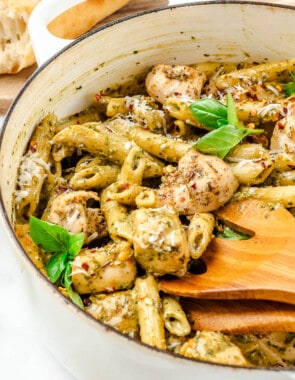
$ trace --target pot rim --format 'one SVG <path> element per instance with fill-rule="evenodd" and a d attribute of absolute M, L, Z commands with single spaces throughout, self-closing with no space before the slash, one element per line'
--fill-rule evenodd
<path fill-rule="evenodd" d="M 202 360 L 189 358 L 172 352 L 165 351 L 136 340 L 120 332 L 96 319 L 82 310 L 63 295 L 57 289 L 38 269 L 33 263 L 27 255 L 16 237 L 5 208 L 1 188 L 0 191 L 0 218 L 6 233 L 14 245 L 13 249 L 17 249 L 18 253 L 29 268 L 52 293 L 57 299 L 83 319 L 92 324 L 98 325 L 108 333 L 111 333 L 122 339 L 127 339 L 128 343 L 138 345 L 160 355 L 183 361 L 188 361 L 197 365 L 202 364 L 211 367 L 221 367 L 232 370 L 243 370 L 243 372 L 249 371 L 251 375 L 252 371 L 282 372 L 287 373 L 292 371 L 292 368 L 279 368 L 275 367 L 267 368 L 255 366 L 251 367 L 237 366 L 208 362 Z M 290 9 L 295 12 L 295 5 L 278 4 L 267 2 L 243 0 L 202 0 L 199 1 L 163 6 L 138 12 L 107 23 L 104 25 L 89 31 L 68 44 L 43 63 L 36 69 L 25 83 L 19 92 L 5 115 L 0 133 L 0 151 L 2 148 L 4 135 L 9 123 L 10 118 L 18 104 L 19 100 L 25 93 L 28 86 L 37 79 L 42 72 L 63 53 L 87 38 L 115 25 L 128 22 L 130 20 L 144 17 L 145 15 L 164 11 L 169 9 L 191 7 L 202 5 L 211 6 L 224 4 L 234 6 L 241 5 Z"/>

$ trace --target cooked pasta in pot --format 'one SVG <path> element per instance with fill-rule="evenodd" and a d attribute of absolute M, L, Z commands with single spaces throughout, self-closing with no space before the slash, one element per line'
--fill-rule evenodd
<path fill-rule="evenodd" d="M 14 195 L 15 231 L 24 249 L 37 267 L 67 297 L 95 318 L 123 333 L 150 345 L 188 357 L 223 364 L 249 366 L 279 366 L 290 367 L 295 365 L 295 332 L 265 334 L 231 335 L 216 331 L 194 331 L 180 298 L 162 292 L 157 281 L 164 276 L 184 276 L 202 256 L 216 233 L 229 226 L 222 226 L 215 213 L 222 205 L 241 199 L 258 198 L 271 205 L 280 205 L 293 213 L 295 205 L 295 59 L 281 62 L 246 65 L 208 62 L 189 66 L 160 64 L 153 67 L 147 75 L 145 91 L 140 94 L 126 93 L 119 96 L 96 94 L 90 108 L 60 121 L 52 114 L 46 116 L 36 128 L 19 166 L 17 185 Z"/>

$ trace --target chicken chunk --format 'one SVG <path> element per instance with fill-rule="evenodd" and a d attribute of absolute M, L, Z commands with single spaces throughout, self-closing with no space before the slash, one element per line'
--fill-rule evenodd
<path fill-rule="evenodd" d="M 222 334 L 218 332 L 197 331 L 195 337 L 183 344 L 179 351 L 180 355 L 195 359 L 202 360 L 209 362 L 225 364 L 230 365 L 245 366 L 249 365 L 238 346 L 234 345 L 227 336 Z"/>
<path fill-rule="evenodd" d="M 180 159 L 177 168 L 170 166 L 167 169 L 163 180 L 163 184 L 158 192 L 158 197 L 160 204 L 173 207 L 179 214 L 189 215 L 198 212 L 209 212 L 215 210 L 229 201 L 237 189 L 239 184 L 229 166 L 221 159 L 215 156 L 201 154 L 196 149 L 192 149 Z"/>
<path fill-rule="evenodd" d="M 105 220 L 100 208 L 93 208 L 87 207 L 87 203 L 90 201 L 98 202 L 99 200 L 97 193 L 90 191 L 74 191 L 72 192 L 66 192 L 54 198 L 45 214 L 45 219 L 50 222 L 61 226 L 67 229 L 69 232 L 74 234 L 82 232 L 85 234 L 85 243 L 87 243 L 91 240 L 106 236 L 107 233 Z"/>
<path fill-rule="evenodd" d="M 295 116 L 291 115 L 287 116 L 276 123 L 271 139 L 270 148 L 272 150 L 282 151 L 288 154 L 295 155 Z"/>
<path fill-rule="evenodd" d="M 173 209 L 164 208 L 143 208 L 135 210 L 132 214 L 133 230 L 133 236 L 134 252 L 136 260 L 141 266 L 144 269 L 155 276 L 161 276 L 167 274 L 171 274 L 181 276 L 185 274 L 190 256 L 184 230 L 177 214 Z"/>
<path fill-rule="evenodd" d="M 136 275 L 136 266 L 133 253 L 130 244 L 124 241 L 119 241 L 103 246 L 105 247 L 82 249 L 72 262 L 72 280 L 74 289 L 80 294 L 85 294 L 105 292 L 111 292 L 131 288 L 134 282 Z"/>
<path fill-rule="evenodd" d="M 90 296 L 90 304 L 85 307 L 86 312 L 87 312 L 95 318 L 123 333 L 128 335 L 133 338 L 139 336 L 139 325 L 136 305 L 137 301 L 136 293 L 132 288 L 131 290 L 119 291 L 109 294 L 98 294 Z"/>
<path fill-rule="evenodd" d="M 151 69 L 146 78 L 146 88 L 149 95 L 159 102 L 163 104 L 170 98 L 187 98 L 191 100 L 199 99 L 201 91 L 206 80 L 206 75 L 203 73 L 189 66 L 181 65 L 176 65 L 174 66 L 162 64 L 158 64 Z"/>

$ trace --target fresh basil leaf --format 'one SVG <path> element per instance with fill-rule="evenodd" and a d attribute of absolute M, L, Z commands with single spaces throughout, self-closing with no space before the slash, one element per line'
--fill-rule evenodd
<path fill-rule="evenodd" d="M 286 96 L 288 97 L 289 96 L 293 96 L 291 95 L 295 94 L 295 80 L 294 82 L 290 82 L 282 85 L 283 90 Z"/>
<path fill-rule="evenodd" d="M 234 101 L 232 95 L 229 93 L 228 92 L 226 97 L 227 113 L 227 119 L 228 123 L 227 124 L 233 125 L 237 127 L 243 127 L 243 125 L 238 119 L 238 118 Z"/>
<path fill-rule="evenodd" d="M 46 270 L 48 275 L 51 282 L 54 283 L 59 279 L 66 267 L 67 265 L 68 255 L 65 251 L 65 253 L 57 253 L 51 256 L 49 260 L 46 265 Z"/>
<path fill-rule="evenodd" d="M 62 284 L 66 289 L 70 298 L 74 304 L 75 303 L 79 308 L 84 309 L 83 301 L 82 300 L 79 294 L 74 291 L 72 287 L 71 271 L 72 271 L 71 263 L 69 262 L 68 262 L 65 269 Z"/>
<path fill-rule="evenodd" d="M 71 273 L 72 269 L 71 264 L 70 262 L 67 262 L 64 272 L 64 274 L 62 284 L 65 288 L 67 288 L 72 285 Z"/>
<path fill-rule="evenodd" d="M 70 235 L 68 245 L 68 251 L 70 259 L 73 260 L 78 253 L 79 253 L 84 243 L 84 234 L 82 233 L 78 233 L 80 234 Z"/>
<path fill-rule="evenodd" d="M 217 124 L 216 128 L 213 129 L 216 129 L 225 125 L 228 125 L 229 124 L 227 120 L 223 119 L 219 119 L 218 121 L 217 119 Z"/>
<path fill-rule="evenodd" d="M 217 233 L 217 237 L 230 240 L 246 240 L 250 238 L 251 236 L 247 234 L 234 230 L 228 226 L 225 225 L 223 229 L 223 231 Z"/>
<path fill-rule="evenodd" d="M 67 291 L 69 296 L 73 303 L 77 305 L 77 306 L 83 310 L 84 308 L 83 302 L 79 294 L 72 289 L 72 286 L 70 286 L 66 288 Z"/>
<path fill-rule="evenodd" d="M 227 155 L 231 149 L 235 146 L 245 137 L 250 134 L 259 133 L 265 132 L 260 129 L 254 130 L 256 129 L 241 128 L 237 128 L 232 125 L 224 125 L 224 126 L 209 132 L 205 135 L 199 139 L 193 147 L 199 151 L 203 153 L 208 154 L 215 155 L 223 159 Z"/>
<path fill-rule="evenodd" d="M 78 293 L 75 292 L 72 288 L 72 282 L 71 273 L 72 269 L 71 262 L 81 249 L 84 242 L 84 234 L 82 233 L 72 235 L 63 227 L 43 221 L 35 217 L 31 216 L 30 219 L 30 233 L 32 240 L 44 250 L 50 253 L 54 253 L 50 258 L 46 265 L 46 270 L 50 280 L 53 283 L 57 282 L 61 277 L 61 285 L 65 287 L 71 300 L 78 306 L 83 309 L 84 308 L 82 300 Z"/>
<path fill-rule="evenodd" d="M 30 220 L 30 233 L 32 240 L 44 250 L 47 252 L 60 253 L 67 252 L 68 248 L 69 239 L 70 235 L 66 229 L 62 227 L 39 219 L 31 215 Z"/>
<path fill-rule="evenodd" d="M 282 84 L 282 88 L 286 96 L 290 96 L 294 94 L 295 94 L 295 72 L 294 70 L 291 74 L 292 81 L 291 81 L 287 83 Z"/>
<path fill-rule="evenodd" d="M 202 124 L 208 128 L 212 129 L 216 129 L 220 124 L 224 126 L 224 123 L 228 124 L 227 119 L 227 107 L 223 104 L 217 100 L 212 98 L 203 98 L 196 101 L 190 105 L 190 109 L 194 117 Z"/>

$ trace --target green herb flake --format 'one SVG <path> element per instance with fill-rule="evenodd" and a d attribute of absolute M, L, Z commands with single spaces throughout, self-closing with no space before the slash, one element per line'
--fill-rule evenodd
<path fill-rule="evenodd" d="M 251 236 L 247 234 L 231 229 L 229 226 L 224 226 L 222 231 L 220 231 L 217 235 L 217 237 L 230 240 L 246 240 L 250 238 Z"/>
<path fill-rule="evenodd" d="M 288 96 L 293 96 L 291 95 L 295 94 L 295 72 L 291 72 L 291 75 L 292 81 L 291 81 L 287 83 L 282 84 L 282 88 L 285 95 Z"/>

